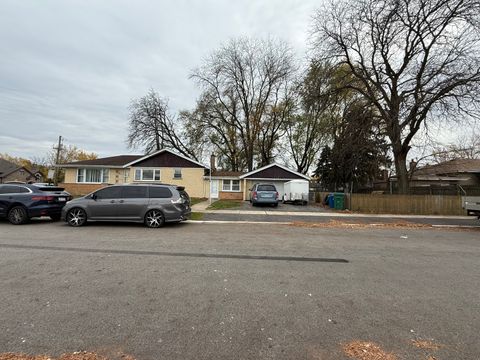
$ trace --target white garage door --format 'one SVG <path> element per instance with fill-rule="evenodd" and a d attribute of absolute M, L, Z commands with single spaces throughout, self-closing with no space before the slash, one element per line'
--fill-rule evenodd
<path fill-rule="evenodd" d="M 250 193 L 249 189 L 253 186 L 253 184 L 257 183 L 274 184 L 279 194 L 279 199 L 281 200 L 283 199 L 284 191 L 284 183 L 289 180 L 281 181 L 273 181 L 269 179 L 267 180 L 263 180 L 253 181 L 246 186 L 248 186 L 247 191 L 247 200 L 251 199 L 250 198 Z"/>
<path fill-rule="evenodd" d="M 269 183 L 272 183 L 276 188 L 279 194 L 279 199 L 283 199 L 284 191 L 284 185 L 285 181 L 272 181 Z"/>

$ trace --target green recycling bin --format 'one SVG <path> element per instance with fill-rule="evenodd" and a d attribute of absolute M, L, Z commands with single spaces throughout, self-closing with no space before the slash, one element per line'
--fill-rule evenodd
<path fill-rule="evenodd" d="M 337 210 L 344 210 L 345 208 L 345 194 L 343 193 L 334 193 L 334 208 Z"/>

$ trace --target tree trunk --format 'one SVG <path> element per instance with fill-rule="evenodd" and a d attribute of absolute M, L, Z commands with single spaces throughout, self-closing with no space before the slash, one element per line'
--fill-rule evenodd
<path fill-rule="evenodd" d="M 398 193 L 401 194 L 409 194 L 409 179 L 406 162 L 408 151 L 402 147 L 399 149 L 394 149 L 394 159 L 397 179 Z"/>
<path fill-rule="evenodd" d="M 252 144 L 248 146 L 248 150 L 246 152 L 247 168 L 248 172 L 253 171 L 253 152 L 254 154 L 253 144 Z"/>
<path fill-rule="evenodd" d="M 161 149 L 160 146 L 160 139 L 159 135 L 156 135 L 155 138 L 156 149 L 157 151 Z"/>

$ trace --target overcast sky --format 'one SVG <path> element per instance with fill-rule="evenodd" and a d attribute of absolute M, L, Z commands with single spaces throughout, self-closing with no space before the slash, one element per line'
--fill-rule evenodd
<path fill-rule="evenodd" d="M 67 144 L 73 144 L 88 151 L 93 151 L 102 156 L 142 152 L 128 150 L 125 143 L 127 131 L 127 108 L 131 98 L 143 96 L 151 87 L 169 99 L 173 111 L 192 108 L 199 93 L 194 83 L 187 77 L 192 69 L 200 64 L 205 56 L 232 37 L 245 36 L 265 37 L 272 36 L 285 40 L 293 47 L 300 59 L 305 57 L 311 16 L 320 1 L 291 0 L 237 1 L 224 0 L 180 1 L 142 1 L 96 0 L 92 1 L 48 0 L 0 0 L 0 152 L 28 158 L 44 155 L 61 134 Z"/>

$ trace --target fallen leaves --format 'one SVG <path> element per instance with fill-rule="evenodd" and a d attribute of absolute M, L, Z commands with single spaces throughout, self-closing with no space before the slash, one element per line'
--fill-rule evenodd
<path fill-rule="evenodd" d="M 0 353 L 0 360 L 115 360 L 119 359 L 124 360 L 136 360 L 132 356 L 117 352 L 113 358 L 104 356 L 94 352 L 79 351 L 78 352 L 62 354 L 59 358 L 45 355 L 30 355 L 19 353 Z M 393 353 L 384 351 L 378 344 L 372 342 L 355 340 L 341 346 L 346 355 L 355 360 L 398 360 L 398 356 Z M 437 343 L 430 340 L 412 339 L 410 343 L 417 348 L 431 351 L 435 351 L 445 346 Z M 427 360 L 437 360 L 434 356 L 428 355 Z M 273 339 L 269 337 L 268 340 L 272 341 Z M 333 321 L 329 318 L 329 322 Z"/>
<path fill-rule="evenodd" d="M 294 222 L 290 225 L 295 227 L 316 228 L 356 228 L 354 229 L 363 228 L 382 228 L 386 229 L 407 228 L 411 229 L 426 228 L 432 228 L 432 225 L 426 224 L 413 223 L 405 221 L 401 221 L 386 223 L 371 224 L 367 223 L 347 223 L 336 220 L 331 220 L 328 222 L 321 223 L 305 222 Z"/>
<path fill-rule="evenodd" d="M 433 225 L 431 224 L 414 223 L 406 221 L 399 221 L 380 223 L 345 222 L 337 220 L 329 220 L 331 221 L 321 223 L 297 221 L 288 224 L 288 226 L 308 228 L 336 228 L 359 229 L 428 229 L 446 231 L 476 232 L 480 232 L 480 226 Z"/>
<path fill-rule="evenodd" d="M 109 359 L 105 357 L 95 353 L 89 352 L 74 352 L 76 353 L 68 354 L 62 354 L 58 360 L 109 360 Z"/>
<path fill-rule="evenodd" d="M 0 360 L 53 360 L 53 359 L 49 357 L 44 355 L 32 356 L 24 354 L 6 353 L 2 353 L 4 354 L 0 354 Z"/>
<path fill-rule="evenodd" d="M 433 341 L 427 340 L 422 340 L 418 339 L 416 340 L 412 340 L 412 343 L 415 347 L 423 349 L 432 350 L 437 350 L 442 347 L 444 346 L 441 344 L 434 343 Z"/>
<path fill-rule="evenodd" d="M 20 353 L 6 353 L 0 354 L 0 360 L 111 360 L 108 358 L 103 356 L 96 353 L 81 351 L 83 352 L 78 352 L 63 354 L 60 357 L 56 358 L 44 355 L 28 355 Z M 123 355 L 122 358 L 124 360 L 136 360 L 129 355 Z"/>
<path fill-rule="evenodd" d="M 395 354 L 386 352 L 378 345 L 372 342 L 358 341 L 353 341 L 344 345 L 343 348 L 344 352 L 350 357 L 357 360 L 396 360 L 398 359 Z"/>

